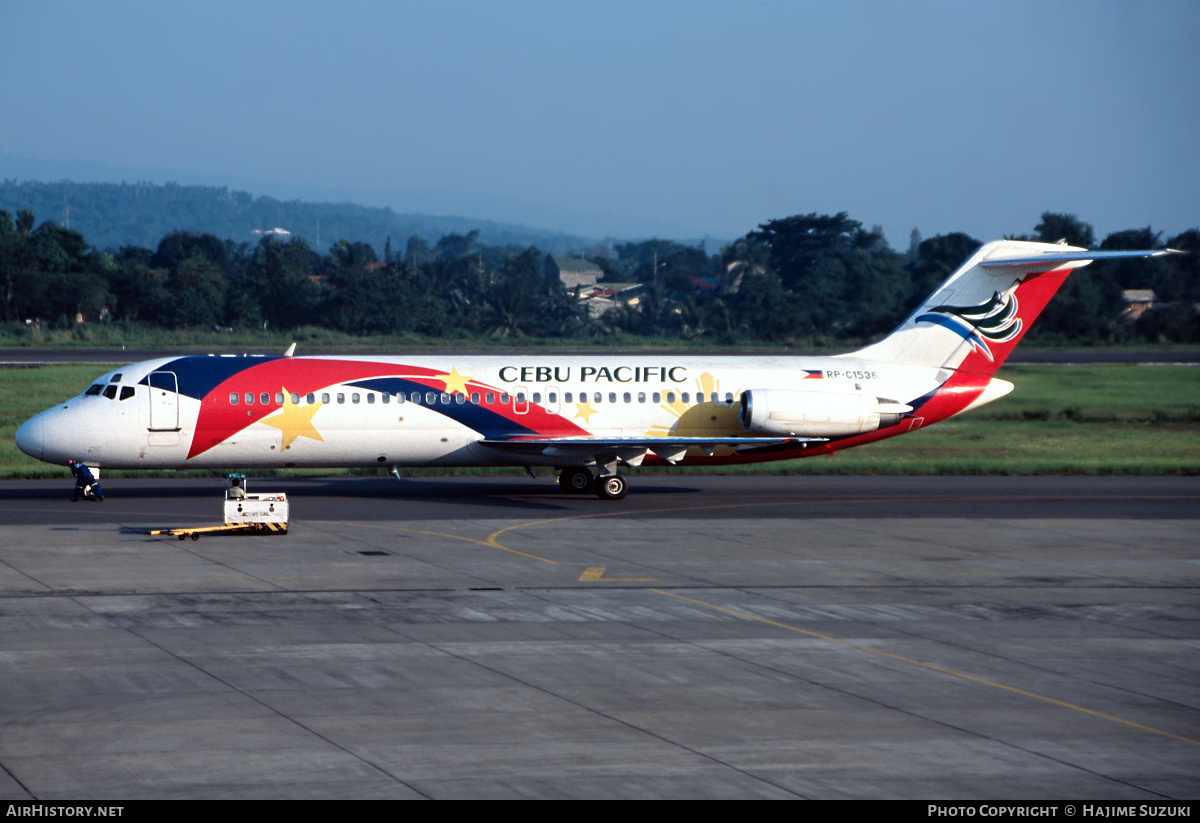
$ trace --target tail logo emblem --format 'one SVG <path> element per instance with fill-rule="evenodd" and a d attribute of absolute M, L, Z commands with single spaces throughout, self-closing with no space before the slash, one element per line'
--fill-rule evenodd
<path fill-rule="evenodd" d="M 937 306 L 916 318 L 916 323 L 924 322 L 940 325 L 956 333 L 971 345 L 974 350 L 982 353 L 991 361 L 995 360 L 987 344 L 1008 342 L 1020 335 L 1022 322 L 1018 315 L 1018 303 L 1014 289 L 1003 293 L 995 292 L 991 298 L 979 305 L 966 307 L 946 305 Z"/>

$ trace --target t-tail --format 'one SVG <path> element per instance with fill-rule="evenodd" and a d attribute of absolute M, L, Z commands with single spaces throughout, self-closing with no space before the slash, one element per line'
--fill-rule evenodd
<path fill-rule="evenodd" d="M 1171 254 L 1174 250 L 1122 251 L 1093 251 L 1071 246 L 1023 241 L 1001 240 L 983 245 L 889 336 L 851 355 L 866 359 L 960 371 L 989 378 L 998 370 L 1072 271 L 1094 260 L 1157 256 Z"/>
<path fill-rule="evenodd" d="M 846 357 L 937 369 L 938 389 L 913 401 L 915 421 L 912 426 L 926 425 L 1002 397 L 1014 388 L 1011 383 L 993 377 L 1073 270 L 1099 259 L 1147 257 L 1169 254 L 1174 250 L 1118 251 L 1092 251 L 1067 245 L 1003 240 L 986 243 L 943 283 L 899 327 L 882 340 Z"/>

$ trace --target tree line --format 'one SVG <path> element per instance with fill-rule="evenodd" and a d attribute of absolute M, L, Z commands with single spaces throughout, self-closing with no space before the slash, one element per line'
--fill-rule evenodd
<path fill-rule="evenodd" d="M 593 318 L 575 292 L 544 274 L 545 253 L 534 246 L 484 244 L 476 231 L 444 234 L 435 243 L 413 234 L 401 249 L 388 236 L 381 256 L 367 242 L 340 240 L 322 254 L 301 237 L 266 236 L 254 244 L 183 231 L 169 232 L 154 249 L 131 246 L 102 250 L 91 246 L 80 232 L 49 221 L 37 225 L 32 210 L 0 211 L 0 306 L 5 323 L 45 323 L 67 329 L 78 322 L 142 324 L 166 328 L 292 329 L 313 325 L 357 335 L 415 334 L 431 338 L 463 337 L 577 339 L 618 334 L 724 344 L 760 341 L 799 346 L 837 346 L 873 338 L 891 330 L 982 243 L 966 234 L 952 233 L 924 239 L 914 230 L 907 253 L 892 250 L 879 227 L 868 229 L 844 213 L 796 215 L 767 222 L 711 255 L 705 248 L 660 239 L 595 246 L 575 253 L 594 261 L 608 283 L 641 283 L 636 304 L 622 303 Z M 1096 262 L 1069 280 L 1029 337 L 1081 344 L 1135 341 L 1200 342 L 1200 231 L 1192 229 L 1165 240 L 1149 227 L 1111 233 L 1097 244 L 1091 226 L 1072 215 L 1045 213 L 1026 239 L 1113 250 L 1171 246 L 1191 253 L 1147 260 Z M 1127 319 L 1123 289 L 1153 289 L 1161 305 L 1135 321 Z"/>
<path fill-rule="evenodd" d="M 535 245 L 559 255 L 587 243 L 586 239 L 564 233 L 465 217 L 397 213 L 388 207 L 372 207 L 349 203 L 285 201 L 222 187 L 147 183 L 95 183 L 18 181 L 4 178 L 0 183 L 0 209 L 32 211 L 41 220 L 51 219 L 63 226 L 82 232 L 93 246 L 103 249 L 132 245 L 152 248 L 172 230 L 187 228 L 241 241 L 256 242 L 263 233 L 279 226 L 305 236 L 318 249 L 339 238 L 370 240 L 375 238 L 420 236 L 431 242 L 448 233 L 464 234 L 477 229 L 485 242 L 501 245 Z"/>

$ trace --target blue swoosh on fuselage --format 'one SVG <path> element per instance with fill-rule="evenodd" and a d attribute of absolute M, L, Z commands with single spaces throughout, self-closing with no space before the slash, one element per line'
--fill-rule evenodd
<path fill-rule="evenodd" d="M 395 395 L 401 393 L 408 397 L 415 391 L 423 396 L 431 391 L 435 396 L 435 402 L 429 405 L 422 400 L 421 406 L 441 414 L 467 427 L 488 437 L 540 434 L 536 429 L 524 426 L 485 405 L 466 402 L 459 404 L 452 399 L 448 404 L 441 401 L 442 392 L 420 382 L 390 377 L 363 380 L 348 384 L 362 389 Z"/>
<path fill-rule="evenodd" d="M 196 357 L 181 357 L 157 368 L 155 372 L 173 372 L 177 375 L 179 393 L 202 401 L 214 388 L 235 375 L 249 368 L 283 358 L 276 356 L 235 357 L 209 356 Z M 140 384 L 149 385 L 150 374 L 141 380 Z"/>

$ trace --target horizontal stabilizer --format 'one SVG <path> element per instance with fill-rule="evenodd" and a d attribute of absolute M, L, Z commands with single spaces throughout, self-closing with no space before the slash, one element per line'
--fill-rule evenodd
<path fill-rule="evenodd" d="M 988 268 L 1004 266 L 1021 266 L 1064 263 L 1080 261 L 1153 257 L 1183 253 L 1174 249 L 1164 250 L 1114 251 L 1098 251 L 1074 250 L 1031 256 L 1010 258 L 1002 257 L 989 258 L 980 262 L 980 266 Z"/>

